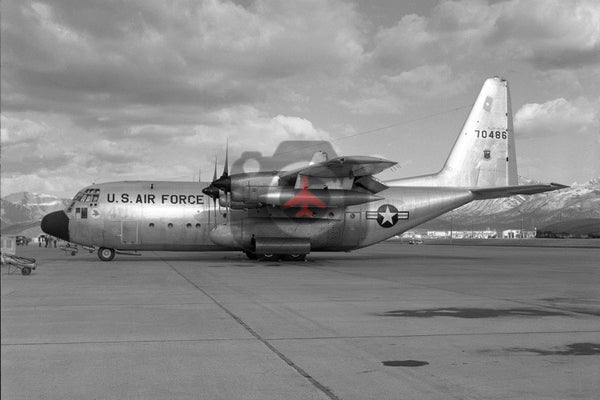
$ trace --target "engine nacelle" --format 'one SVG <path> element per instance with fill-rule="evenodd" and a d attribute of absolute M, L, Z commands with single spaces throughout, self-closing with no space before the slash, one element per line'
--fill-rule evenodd
<path fill-rule="evenodd" d="M 288 188 L 277 188 L 271 190 L 267 193 L 260 195 L 258 199 L 260 203 L 268 205 L 290 207 L 304 207 L 315 198 L 323 203 L 324 207 L 333 208 L 342 207 L 376 201 L 381 199 L 381 197 L 370 193 L 362 192 L 351 190 L 327 189 L 309 189 L 300 190 Z"/>

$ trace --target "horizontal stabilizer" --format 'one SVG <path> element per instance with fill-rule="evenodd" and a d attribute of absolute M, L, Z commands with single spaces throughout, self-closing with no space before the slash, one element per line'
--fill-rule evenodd
<path fill-rule="evenodd" d="M 549 184 L 517 185 L 513 186 L 482 188 L 471 189 L 471 191 L 475 196 L 474 200 L 490 199 L 494 198 L 507 197 L 520 194 L 523 195 L 528 195 L 567 188 L 569 186 L 555 183 L 551 183 Z"/>

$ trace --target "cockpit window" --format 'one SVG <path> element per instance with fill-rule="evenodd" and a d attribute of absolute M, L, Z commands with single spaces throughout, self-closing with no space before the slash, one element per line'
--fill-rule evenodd
<path fill-rule="evenodd" d="M 67 213 L 71 212 L 76 202 L 87 203 L 98 203 L 100 194 L 100 189 L 96 188 L 89 188 L 76 194 L 66 211 Z"/>

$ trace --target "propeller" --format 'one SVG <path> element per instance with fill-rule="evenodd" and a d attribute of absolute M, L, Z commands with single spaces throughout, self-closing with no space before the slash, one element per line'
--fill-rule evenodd
<path fill-rule="evenodd" d="M 217 160 L 215 156 L 215 165 L 213 179 L 210 185 L 202 190 L 203 191 L 201 192 L 210 197 L 216 202 L 216 199 L 219 198 L 219 188 L 214 184 L 217 180 Z"/>
<path fill-rule="evenodd" d="M 223 172 L 221 176 L 217 179 L 217 161 L 215 158 L 215 167 L 212 181 L 209 186 L 203 189 L 202 192 L 213 199 L 215 214 L 215 225 L 216 223 L 216 201 L 220 196 L 220 191 L 223 191 L 225 194 L 226 206 L 226 213 L 229 220 L 229 194 L 231 191 L 231 179 L 229 175 L 228 160 L 228 141 L 227 139 L 225 161 Z"/>
<path fill-rule="evenodd" d="M 214 182 L 217 178 L 217 159 L 215 156 L 215 164 L 213 178 L 211 184 L 207 187 L 202 190 L 204 194 L 212 198 L 213 202 L 214 218 L 215 227 L 217 222 L 216 211 L 216 202 L 220 195 L 220 191 L 214 184 Z M 209 220 L 209 226 L 210 224 L 210 207 L 208 216 Z"/>
<path fill-rule="evenodd" d="M 228 172 L 228 141 L 227 139 L 226 150 L 224 169 L 222 175 L 218 179 L 214 179 L 211 185 L 213 185 L 218 189 L 223 190 L 226 194 L 231 192 L 231 179 Z M 215 176 L 216 178 L 216 173 Z"/>

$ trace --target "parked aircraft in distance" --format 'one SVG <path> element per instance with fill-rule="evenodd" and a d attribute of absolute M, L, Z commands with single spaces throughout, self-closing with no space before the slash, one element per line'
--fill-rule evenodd
<path fill-rule="evenodd" d="M 486 80 L 444 166 L 438 173 L 381 183 L 374 175 L 397 163 L 383 159 L 363 156 L 332 157 L 330 144 L 328 156 L 321 146 L 310 162 L 290 170 L 262 170 L 258 172 L 229 174 L 227 156 L 222 176 L 217 178 L 216 164 L 213 181 L 209 183 L 150 181 L 128 181 L 94 184 L 80 190 L 66 210 L 50 213 L 43 218 L 41 226 L 44 232 L 67 241 L 97 249 L 100 260 L 109 261 L 118 253 L 148 250 L 183 251 L 242 251 L 250 258 L 300 260 L 313 251 L 350 251 L 380 242 L 474 200 L 532 194 L 560 189 L 566 186 L 555 184 L 518 185 L 514 135 L 509 91 L 507 81 L 496 77 Z"/>

